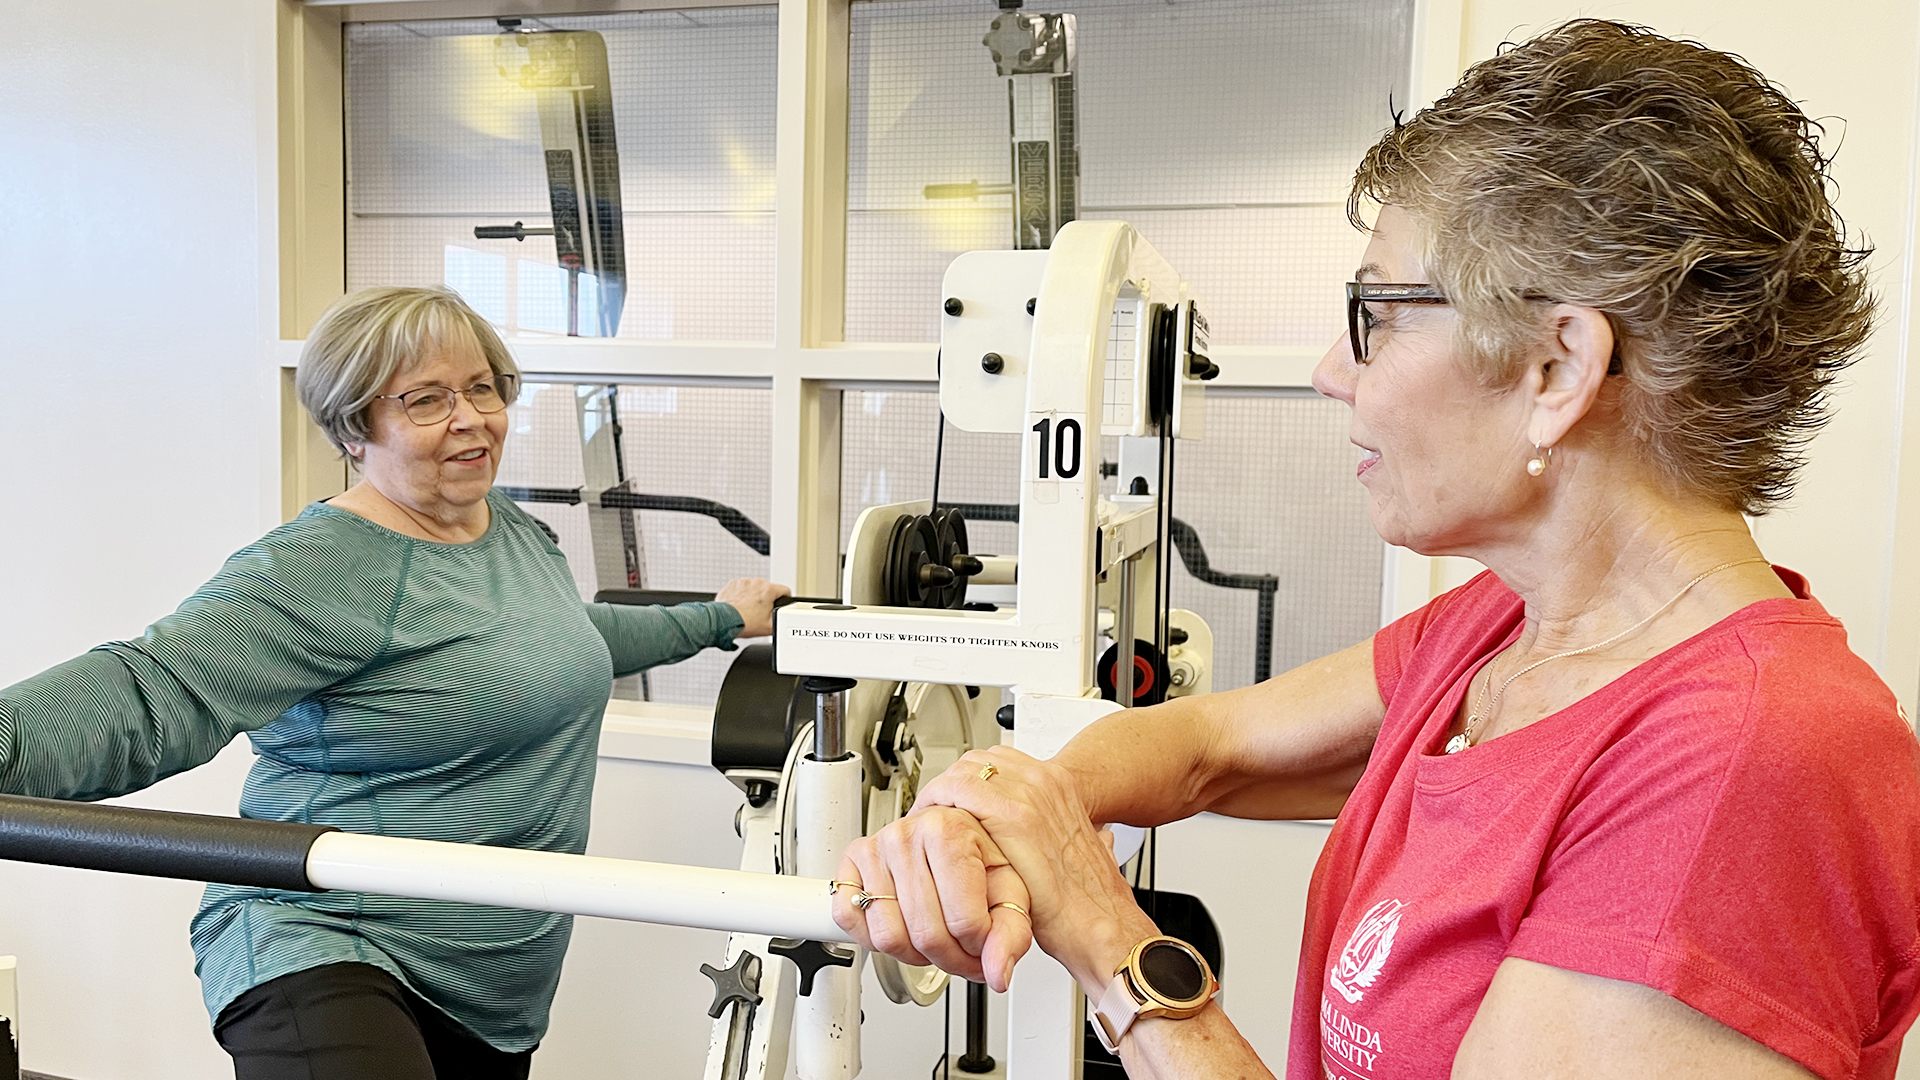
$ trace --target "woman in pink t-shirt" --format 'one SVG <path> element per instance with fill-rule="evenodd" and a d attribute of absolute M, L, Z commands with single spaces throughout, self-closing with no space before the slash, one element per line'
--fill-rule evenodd
<path fill-rule="evenodd" d="M 1837 373 L 1864 348 L 1872 311 L 1862 262 L 1831 205 L 1816 124 L 1740 59 L 1615 23 L 1579 20 L 1474 66 L 1445 98 L 1384 136 L 1359 167 L 1350 207 L 1379 206 L 1364 261 L 1348 291 L 1349 332 L 1317 366 L 1315 387 L 1348 404 L 1372 521 L 1385 540 L 1426 554 L 1471 556 L 1491 570 L 1351 648 L 1251 688 L 1119 713 L 1092 726 L 1047 762 L 1002 747 L 973 753 L 922 793 L 916 815 L 851 848 L 839 878 L 896 903 L 839 891 L 840 924 L 878 949 L 1006 987 L 1015 961 L 1034 940 L 1079 980 L 1133 1077 L 1257 1076 L 1266 1072 L 1177 947 L 1136 948 L 1158 933 L 1117 873 L 1099 823 L 1161 824 L 1205 810 L 1254 818 L 1338 818 L 1312 882 L 1287 1072 L 1292 1079 L 1579 1076 L 1890 1077 L 1920 1001 L 1920 746 L 1890 694 L 1796 575 L 1767 563 L 1743 520 L 1784 500 Z M 1201 1003 L 1161 1015 L 1145 989 Z"/>

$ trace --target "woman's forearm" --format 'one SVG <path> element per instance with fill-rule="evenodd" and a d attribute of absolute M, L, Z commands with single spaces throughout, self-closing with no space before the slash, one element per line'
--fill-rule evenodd
<path fill-rule="evenodd" d="M 1120 1056 L 1131 1080 L 1272 1080 L 1273 1075 L 1216 1002 L 1194 1017 L 1179 1020 L 1155 1019 L 1137 1021 L 1122 1040 Z"/>
<path fill-rule="evenodd" d="M 1336 816 L 1364 767 L 1385 710 L 1374 677 L 1370 640 L 1251 687 L 1116 713 L 1089 727 L 1069 743 L 1055 759 L 1071 773 L 1094 820 L 1152 826 L 1207 811 L 1257 818 L 1315 818 Z"/>
<path fill-rule="evenodd" d="M 739 612 L 728 603 L 698 602 L 671 606 L 634 606 L 599 603 L 585 604 L 586 614 L 607 644 L 617 678 L 661 665 L 682 661 L 709 647 L 728 646 L 743 624 Z"/>

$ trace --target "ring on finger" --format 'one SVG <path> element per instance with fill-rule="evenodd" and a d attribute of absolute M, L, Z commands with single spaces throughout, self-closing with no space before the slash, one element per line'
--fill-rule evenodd
<path fill-rule="evenodd" d="M 979 778 L 983 781 L 989 780 L 999 772 L 997 766 L 989 761 L 979 772 Z"/>
<path fill-rule="evenodd" d="M 1015 902 L 1009 901 L 1002 901 L 989 905 L 989 911 L 1000 908 L 1008 908 L 1026 918 L 1031 922 L 1031 915 L 1023 906 Z"/>
<path fill-rule="evenodd" d="M 854 889 L 856 893 L 865 894 L 861 884 L 857 882 L 844 881 L 838 880 L 829 880 L 830 895 L 836 895 L 839 888 L 843 886 Z"/>
<path fill-rule="evenodd" d="M 897 900 L 896 896 L 881 894 L 870 894 L 863 890 L 858 892 L 852 901 L 856 908 L 864 912 L 869 905 L 880 900 Z"/>

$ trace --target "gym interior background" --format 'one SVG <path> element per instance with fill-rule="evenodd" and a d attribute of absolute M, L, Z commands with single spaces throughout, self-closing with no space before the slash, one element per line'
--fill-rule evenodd
<path fill-rule="evenodd" d="M 830 593 L 845 534 L 862 506 L 925 495 L 932 482 L 937 280 L 954 253 L 1007 245 L 1007 210 L 995 199 L 928 200 L 927 185 L 1006 182 L 1004 97 L 978 43 L 990 0 L 794 0 L 755 6 L 577 0 L 0 2 L 10 32 L 0 84 L 0 362 L 9 396 L 0 438 L 8 508 L 0 534 L 0 685 L 164 614 L 242 544 L 344 482 L 339 463 L 290 405 L 288 378 L 306 327 L 345 287 L 451 281 L 503 326 L 533 382 L 516 411 L 501 484 L 566 489 L 583 483 L 575 398 L 604 393 L 632 420 L 625 463 L 647 491 L 724 502 L 766 528 L 764 554 L 704 517 L 643 510 L 636 532 L 650 587 L 705 589 L 747 572 Z M 1912 714 L 1920 684 L 1920 392 L 1910 376 L 1920 196 L 1920 13 L 1909 0 L 1838 0 L 1815 11 L 1775 0 L 1061 0 L 1081 21 L 1082 217 L 1131 220 L 1202 291 L 1224 372 L 1211 392 L 1207 439 L 1180 459 L 1178 506 L 1218 571 L 1274 577 L 1275 639 L 1260 658 L 1255 593 L 1177 576 L 1174 598 L 1213 623 L 1221 689 L 1356 640 L 1472 570 L 1384 547 L 1367 528 L 1337 405 L 1313 397 L 1306 372 L 1340 325 L 1339 289 L 1361 245 L 1340 214 L 1346 174 L 1394 108 L 1416 108 L 1498 44 L 1577 14 L 1629 19 L 1743 54 L 1830 122 L 1842 213 L 1873 240 L 1883 318 L 1791 505 L 1756 526 L 1769 555 L 1807 574 Z M 0 952 L 20 956 L 25 1065 L 74 1080 L 209 1078 L 231 1073 L 208 1031 L 184 931 L 198 885 L 0 864 Z M 537 120 L 481 51 L 501 16 L 605 34 L 614 71 L 631 269 L 624 320 L 610 339 L 568 341 L 552 245 L 474 240 L 473 226 L 545 222 Z M 718 957 L 720 934 L 581 919 L 536 1077 L 692 1075 L 706 1051 L 708 986 L 696 966 Z M 603 741 L 594 853 L 730 867 L 735 790 L 705 765 L 704 723 L 725 661 L 701 660 L 622 688 Z M 1160 883 L 1205 897 L 1234 954 L 1227 1007 L 1274 1069 L 1283 1063 L 1299 909 L 1322 826 L 1201 819 L 1164 830 Z M 918 1076 L 939 1049 L 941 1010 L 885 1005 L 887 1018 L 868 1027 L 867 1075 Z M 1011 502 L 1012 444 L 948 430 L 942 491 L 969 502 Z M 249 754 L 242 742 L 211 764 L 125 800 L 136 805 L 231 814 Z M 597 582 L 584 509 L 530 503 L 560 534 L 586 592 Z M 1012 528 L 982 523 L 974 547 L 1014 555 Z"/>

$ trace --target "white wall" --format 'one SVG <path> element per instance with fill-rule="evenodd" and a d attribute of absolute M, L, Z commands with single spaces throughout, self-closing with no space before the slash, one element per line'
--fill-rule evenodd
<path fill-rule="evenodd" d="M 253 0 L 154 5 L 130 0 L 86 0 L 57 4 L 0 0 L 10 43 L 0 70 L 0 368 L 6 399 L 0 422 L 0 567 L 0 686 L 111 638 L 134 635 L 212 574 L 226 554 L 258 535 L 278 505 L 274 385 L 263 361 L 272 292 L 273 5 Z M 207 1031 L 184 929 L 199 891 L 197 885 L 8 865 L 0 871 L 0 942 L 20 957 L 23 1057 L 27 1068 L 88 1080 L 232 1075 Z M 232 813 L 243 756 L 231 751 L 217 764 L 147 792 L 148 804 Z"/>
<path fill-rule="evenodd" d="M 277 516 L 277 389 L 267 351 L 275 334 L 274 6 L 255 0 L 153 5 L 128 0 L 0 1 L 9 36 L 0 73 L 0 371 L 7 396 L 0 424 L 0 567 L 0 686 L 107 639 L 132 634 L 174 604 Z M 0 865 L 0 951 L 20 954 L 24 1061 L 29 1068 L 85 1080 L 208 1078 L 231 1074 L 206 1028 L 184 934 L 197 886 Z M 1462 56 L 1486 56 L 1500 39 L 1578 13 L 1637 19 L 1743 53 L 1819 113 L 1848 117 L 1839 169 L 1842 209 L 1878 242 L 1891 332 L 1903 326 L 1913 283 L 1902 277 L 1914 224 L 1915 80 L 1920 68 L 1920 17 L 1910 0 L 1838 0 L 1818 8 L 1721 0 L 1635 0 L 1582 6 L 1553 0 L 1467 0 L 1461 25 Z M 1811 574 L 1820 596 L 1850 625 L 1856 648 L 1886 671 L 1912 707 L 1920 659 L 1912 654 L 1920 612 L 1892 603 L 1896 513 L 1898 473 L 1902 419 L 1901 336 L 1887 331 L 1857 369 L 1793 508 L 1761 525 L 1770 554 Z M 611 777 L 601 804 L 622 807 L 597 844 L 617 848 L 712 832 L 711 809 L 730 797 L 710 783 L 699 797 L 650 801 L 635 793 L 713 780 Z M 606 1019 L 644 971 L 618 968 L 600 947 L 574 957 L 555 1024 L 554 1066 L 568 1058 L 569 1026 Z M 144 793 L 143 804 L 230 813 L 247 753 L 236 747 L 211 766 Z M 701 942 L 675 943 L 675 981 Z M 1242 906 L 1263 886 L 1249 881 L 1220 906 Z M 636 1042 L 651 1036 L 644 1012 L 626 1013 Z M 583 928 L 582 944 L 609 944 L 616 932 Z"/>

